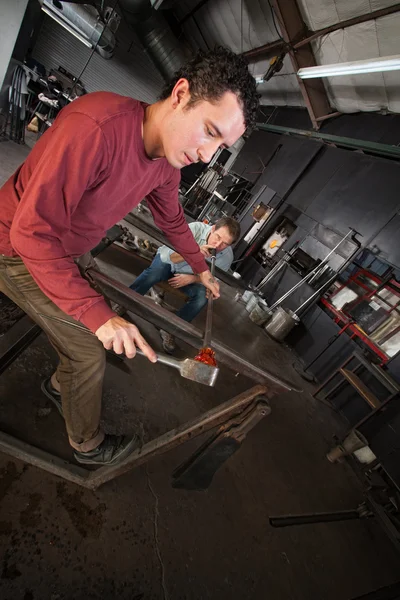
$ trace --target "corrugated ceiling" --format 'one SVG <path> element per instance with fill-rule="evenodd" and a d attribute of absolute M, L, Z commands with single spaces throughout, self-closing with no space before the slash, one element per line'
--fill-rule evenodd
<path fill-rule="evenodd" d="M 246 51 L 279 39 L 279 20 L 273 18 L 268 0 L 210 0 L 182 25 L 186 35 L 194 47 L 209 48 L 219 43 L 229 47 L 236 52 Z M 312 44 L 318 65 L 400 54 L 400 12 L 325 35 Z M 400 113 L 400 71 L 324 79 L 331 107 L 342 112 L 371 111 L 385 110 Z M 396 4 L 394 0 L 297 0 L 305 21 L 312 31 L 361 15 Z M 259 86 L 263 104 L 299 106 L 304 105 L 296 77 L 290 61 L 286 57 L 283 69 L 268 82 Z M 184 0 L 174 4 L 174 12 L 179 20 L 183 18 L 198 4 L 198 0 Z M 268 60 L 251 64 L 252 74 L 261 75 L 268 69 Z"/>

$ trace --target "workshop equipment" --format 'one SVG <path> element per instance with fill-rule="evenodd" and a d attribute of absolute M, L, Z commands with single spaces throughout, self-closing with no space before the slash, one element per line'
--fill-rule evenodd
<path fill-rule="evenodd" d="M 255 293 L 251 292 L 249 292 L 250 295 L 246 304 L 246 311 L 250 314 L 257 305 L 258 301 L 258 297 Z"/>
<path fill-rule="evenodd" d="M 258 299 L 257 303 L 252 310 L 249 315 L 250 320 L 256 324 L 262 326 L 269 320 L 270 316 L 269 312 L 269 308 L 266 301 L 262 299 Z"/>
<path fill-rule="evenodd" d="M 368 449 L 370 458 L 368 462 L 372 462 L 377 459 L 368 446 L 368 442 L 364 436 L 360 432 L 353 428 L 348 434 L 340 443 L 329 451 L 326 456 L 329 462 L 333 463 L 342 461 L 344 457 L 349 456 L 354 453 L 358 459 L 357 451 Z M 359 462 L 364 462 L 365 453 L 361 455 L 363 459 Z"/>
<path fill-rule="evenodd" d="M 157 354 L 157 361 L 161 363 L 179 370 L 181 377 L 212 387 L 214 386 L 218 376 L 219 368 L 190 358 L 178 359 L 172 357 L 165 354 Z M 145 356 L 143 352 L 138 348 L 136 348 L 137 354 Z"/>
<path fill-rule="evenodd" d="M 308 298 L 296 309 L 294 311 L 286 310 L 281 307 L 278 307 L 270 320 L 265 327 L 266 332 L 277 341 L 282 342 L 294 327 L 296 325 L 300 322 L 300 318 L 298 315 L 306 306 L 310 302 L 320 295 L 324 289 L 332 283 L 336 278 L 338 274 L 335 272 L 334 276 L 330 278 L 328 282 L 326 282 Z M 306 375 L 304 379 L 308 379 Z"/>
<path fill-rule="evenodd" d="M 352 334 L 362 341 L 381 361 L 385 363 L 400 350 L 400 286 L 393 275 L 391 267 L 382 275 L 373 272 L 366 268 L 360 267 L 352 270 L 346 280 L 342 280 L 328 296 L 320 300 L 323 306 L 335 318 L 336 322 L 346 324 L 351 321 L 349 328 Z"/>
<path fill-rule="evenodd" d="M 308 370 L 330 347 L 340 335 L 346 331 L 349 326 L 355 325 L 355 322 L 351 319 L 331 338 L 328 340 L 327 344 L 308 365 L 304 367 L 298 362 L 293 363 L 293 366 L 297 373 L 304 379 L 310 382 L 315 380 L 315 376 Z M 320 296 L 323 302 L 322 296 L 325 291 L 329 290 L 330 286 L 352 261 L 360 248 L 356 248 L 353 253 L 349 256 L 345 262 L 340 268 L 338 272 L 334 273 L 332 277 L 326 282 L 313 294 L 294 311 L 297 314 L 303 310 L 311 301 Z M 359 244 L 358 240 L 353 240 L 355 241 Z"/>
<path fill-rule="evenodd" d="M 293 311 L 295 315 L 299 315 L 297 314 L 302 311 L 308 304 L 316 298 L 323 293 L 324 290 L 330 287 L 330 286 L 335 280 L 338 276 L 339 273 L 335 272 L 334 271 L 333 277 L 332 275 L 328 281 L 327 281 L 319 288 L 308 298 L 298 307 Z"/>
<path fill-rule="evenodd" d="M 345 240 L 349 237 L 355 235 L 361 235 L 354 229 L 350 227 L 350 230 L 338 243 L 327 255 L 321 262 L 304 277 L 289 290 L 278 299 L 270 308 L 271 312 L 276 308 L 281 305 L 281 303 L 294 293 L 301 285 L 312 278 L 318 272 L 324 267 L 330 257 Z"/>
<path fill-rule="evenodd" d="M 271 337 L 277 341 L 282 342 L 292 329 L 300 322 L 300 318 L 291 310 L 286 310 L 281 307 L 278 307 L 272 317 L 269 321 L 265 326 L 265 330 Z"/>
<path fill-rule="evenodd" d="M 328 259 L 342 243 L 350 236 L 361 235 L 352 228 L 338 243 L 319 264 L 274 303 L 270 308 L 271 319 L 265 327 L 266 332 L 277 341 L 283 341 L 296 324 L 300 323 L 300 319 L 297 314 L 311 301 L 319 295 L 326 286 L 336 278 L 337 273 L 326 282 L 314 293 L 294 311 L 288 310 L 284 310 L 280 305 L 286 299 L 305 282 L 314 279 L 316 275 L 324 271 L 327 266 Z M 345 265 L 348 264 L 349 259 L 345 261 Z"/>
<path fill-rule="evenodd" d="M 261 291 L 261 288 L 277 274 L 290 260 L 297 249 L 299 245 L 299 241 L 297 241 L 289 252 L 284 251 L 284 255 L 268 273 L 255 288 L 255 291 Z"/>
<path fill-rule="evenodd" d="M 189 379 L 208 386 L 214 386 L 219 372 L 219 368 L 202 363 L 190 358 L 183 359 L 176 359 L 165 354 L 157 353 L 157 362 L 170 366 L 179 370 L 181 377 Z M 62 323 L 73 328 L 78 329 L 94 336 L 95 334 L 85 327 L 63 318 L 37 313 L 40 317 Z M 145 356 L 142 350 L 137 347 L 136 350 L 137 354 Z"/>

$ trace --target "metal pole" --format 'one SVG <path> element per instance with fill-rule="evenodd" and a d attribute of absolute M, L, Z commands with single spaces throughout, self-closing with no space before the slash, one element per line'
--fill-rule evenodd
<path fill-rule="evenodd" d="M 213 297 L 210 292 L 208 300 L 208 304 L 207 309 L 206 320 L 205 333 L 203 343 L 203 348 L 206 348 L 210 346 L 211 342 L 212 319 L 213 309 Z M 211 260 L 211 275 L 213 278 L 214 274 L 216 257 L 216 252 L 215 248 L 210 248 Z"/>
<path fill-rule="evenodd" d="M 299 242 L 296 242 L 295 244 L 289 252 L 285 252 L 285 256 L 278 261 L 278 262 L 271 270 L 261 282 L 255 287 L 255 291 L 257 291 L 267 283 L 284 265 L 284 264 L 288 262 L 293 255 L 295 251 L 299 246 Z"/>
<path fill-rule="evenodd" d="M 54 455 L 22 441 L 12 436 L 0 431 L 0 451 L 14 458 L 25 462 L 59 477 L 87 488 L 91 487 L 88 483 L 88 477 L 89 471 L 75 464 L 72 464 Z"/>
<path fill-rule="evenodd" d="M 278 306 L 304 283 L 310 279 L 314 274 L 320 270 L 323 265 L 327 262 L 329 258 L 344 241 L 351 235 L 357 233 L 354 229 L 350 228 L 350 230 L 339 242 L 328 254 L 317 267 L 316 267 L 307 275 L 294 286 L 273 304 L 270 308 L 271 311 L 275 309 Z"/>
<path fill-rule="evenodd" d="M 255 287 L 255 291 L 260 291 L 260 289 L 278 273 L 288 261 L 286 257 L 283 257 L 273 268 L 259 284 Z"/>
<path fill-rule="evenodd" d="M 278 517 L 270 517 L 269 522 L 272 527 L 283 527 L 297 525 L 332 522 L 358 519 L 362 517 L 358 510 L 343 510 L 343 511 L 297 515 L 293 515 Z"/>
<path fill-rule="evenodd" d="M 207 202 L 197 218 L 198 221 L 202 221 L 203 219 L 207 214 L 209 207 L 212 205 L 213 201 L 213 193 L 210 198 Z"/>
<path fill-rule="evenodd" d="M 325 287 L 328 289 L 329 285 L 344 271 L 348 264 L 352 261 L 359 249 L 359 246 L 345 261 L 340 268 L 338 272 L 337 272 L 311 296 L 299 307 L 294 311 L 294 314 L 297 314 L 307 303 L 318 295 Z M 357 240 L 354 241 L 358 243 Z"/>
<path fill-rule="evenodd" d="M 309 279 L 317 272 L 320 270 L 321 266 L 319 264 L 317 271 L 313 270 L 306 276 L 296 284 L 282 296 L 270 307 L 270 311 L 272 311 L 276 308 L 286 299 L 291 295 Z"/>
<path fill-rule="evenodd" d="M 203 174 L 202 172 L 196 179 L 194 183 L 192 185 L 187 191 L 185 194 L 185 196 L 190 193 L 193 188 L 194 188 L 201 178 Z"/>
<path fill-rule="evenodd" d="M 326 264 L 310 279 L 309 284 L 310 284 L 316 279 L 322 276 L 323 273 L 328 269 L 329 269 L 329 265 L 327 264 Z"/>
<path fill-rule="evenodd" d="M 319 288 L 294 311 L 293 310 L 293 314 L 297 314 L 300 311 L 312 300 L 321 293 L 321 289 L 322 290 L 329 285 L 338 277 L 338 273 L 336 272 L 335 271 L 334 275 Z"/>
<path fill-rule="evenodd" d="M 353 319 L 347 324 L 329 340 L 327 344 L 308 365 L 303 368 L 296 361 L 293 365 L 295 370 L 300 376 L 309 381 L 315 380 L 315 376 L 308 372 L 308 370 L 324 353 L 334 342 L 353 322 Z M 328 289 L 330 285 L 346 268 L 348 264 L 350 264 L 357 254 L 360 248 L 359 246 L 346 260 L 335 275 L 314 294 L 303 303 L 295 312 L 296 313 L 302 309 L 308 302 L 325 288 Z M 359 244 L 357 240 L 354 241 Z"/>

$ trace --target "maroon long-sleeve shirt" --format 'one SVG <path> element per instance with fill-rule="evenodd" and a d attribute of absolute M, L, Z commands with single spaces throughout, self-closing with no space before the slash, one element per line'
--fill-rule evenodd
<path fill-rule="evenodd" d="M 161 228 L 171 243 L 198 274 L 208 268 L 188 226 L 178 199 L 180 171 L 170 166 L 166 159 L 151 160 L 146 156 L 142 136 L 142 127 L 145 105 L 133 99 L 106 92 L 95 92 L 75 101 L 61 111 L 52 127 L 41 137 L 26 160 L 0 190 L 0 253 L 9 256 L 19 255 L 43 292 L 65 312 L 95 331 L 115 314 L 81 275 L 73 259 L 89 251 L 96 246 L 109 228 L 122 218 L 146 197 L 157 226 Z"/>

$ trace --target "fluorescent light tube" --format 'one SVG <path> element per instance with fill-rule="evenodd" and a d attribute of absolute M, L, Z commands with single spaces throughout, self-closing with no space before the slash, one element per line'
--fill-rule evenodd
<path fill-rule="evenodd" d="M 400 68 L 400 55 L 393 55 L 395 56 L 381 57 L 381 58 L 356 61 L 311 67 L 301 68 L 297 73 L 298 77 L 305 79 L 320 77 L 344 76 L 348 75 L 399 70 Z"/>
<path fill-rule="evenodd" d="M 80 41 L 84 44 L 89 48 L 93 47 L 92 43 L 82 35 L 76 31 L 64 21 L 54 13 L 46 7 L 42 5 L 42 11 L 44 12 L 53 19 L 59 24 L 66 30 L 73 35 Z"/>

